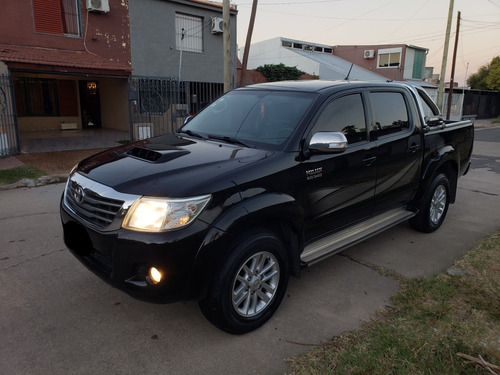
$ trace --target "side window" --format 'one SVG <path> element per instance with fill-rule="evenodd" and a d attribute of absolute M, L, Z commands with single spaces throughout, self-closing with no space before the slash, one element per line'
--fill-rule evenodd
<path fill-rule="evenodd" d="M 389 135 L 407 130 L 409 127 L 409 118 L 406 103 L 402 93 L 396 92 L 372 92 L 370 95 L 370 100 L 374 116 L 374 129 L 377 133 L 379 137 L 382 136 Z"/>
<path fill-rule="evenodd" d="M 439 110 L 434 103 L 433 103 L 431 98 L 424 92 L 420 90 L 417 90 L 419 95 L 422 108 L 424 112 L 424 116 L 430 117 L 439 116 Z"/>
<path fill-rule="evenodd" d="M 367 135 L 365 121 L 365 114 L 361 94 L 351 94 L 336 99 L 329 103 L 320 116 L 314 129 L 315 132 L 322 131 L 343 132 L 350 144 L 367 140 Z"/>

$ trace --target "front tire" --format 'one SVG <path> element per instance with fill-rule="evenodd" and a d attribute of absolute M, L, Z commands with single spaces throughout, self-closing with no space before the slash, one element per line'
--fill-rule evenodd
<path fill-rule="evenodd" d="M 237 243 L 219 269 L 206 297 L 199 304 L 202 312 L 209 321 L 219 328 L 229 333 L 240 334 L 251 331 L 261 326 L 270 319 L 280 304 L 286 291 L 289 275 L 289 266 L 285 248 L 281 240 L 272 233 L 262 230 L 248 233 Z"/>
<path fill-rule="evenodd" d="M 446 174 L 439 174 L 434 179 L 428 189 L 424 198 L 422 208 L 418 214 L 418 215 L 411 219 L 410 223 L 414 229 L 418 230 L 425 233 L 430 233 L 438 229 L 445 219 L 449 205 L 450 197 L 450 184 Z"/>

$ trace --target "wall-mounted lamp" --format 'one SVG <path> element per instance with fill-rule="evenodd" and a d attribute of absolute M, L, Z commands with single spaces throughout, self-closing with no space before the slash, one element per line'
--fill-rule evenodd
<path fill-rule="evenodd" d="M 87 82 L 87 89 L 89 93 L 89 94 L 94 95 L 98 94 L 97 93 L 97 83 L 92 81 L 88 81 L 90 82 Z"/>

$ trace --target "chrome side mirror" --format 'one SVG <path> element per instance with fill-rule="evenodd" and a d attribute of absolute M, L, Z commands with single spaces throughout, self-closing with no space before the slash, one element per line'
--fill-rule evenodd
<path fill-rule="evenodd" d="M 345 151 L 348 147 L 348 142 L 344 134 L 340 132 L 318 132 L 313 135 L 309 143 L 309 150 L 314 153 L 341 153 Z"/>

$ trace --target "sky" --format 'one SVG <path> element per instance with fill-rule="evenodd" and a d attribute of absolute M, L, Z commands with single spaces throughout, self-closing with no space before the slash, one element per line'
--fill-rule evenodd
<path fill-rule="evenodd" d="M 252 38 L 252 43 L 279 37 L 283 37 L 313 43 L 332 45 L 354 45 L 407 44 L 429 49 L 426 66 L 434 68 L 434 74 L 439 74 L 441 70 L 450 0 L 258 0 L 257 12 Z M 455 75 L 455 81 L 464 86 L 466 77 L 477 72 L 480 67 L 489 63 L 496 56 L 500 56 L 500 0 L 454 0 L 452 24 L 445 79 L 450 80 L 457 22 L 457 13 L 461 11 L 461 18 Z M 247 36 L 252 5 L 252 0 L 231 0 L 231 5 L 237 5 L 238 12 L 237 23 L 237 39 L 238 47 L 243 50 Z"/>

